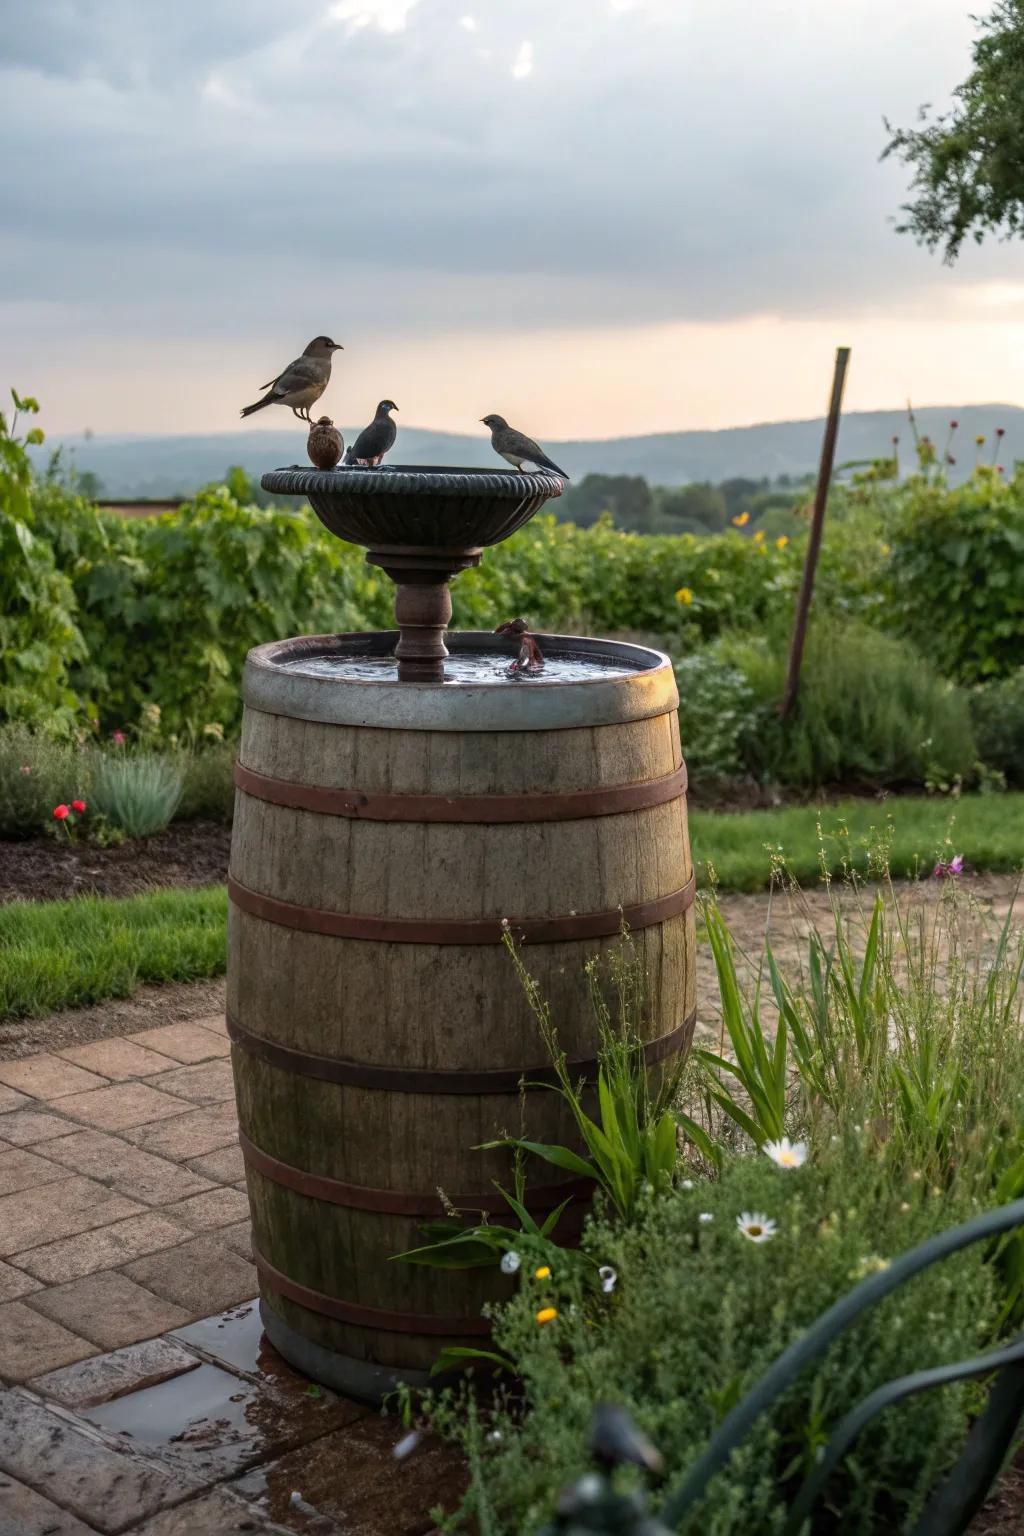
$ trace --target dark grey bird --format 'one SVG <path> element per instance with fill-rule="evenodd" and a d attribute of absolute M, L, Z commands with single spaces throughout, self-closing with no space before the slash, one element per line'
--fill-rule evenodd
<path fill-rule="evenodd" d="M 264 397 L 242 409 L 241 416 L 245 417 L 272 404 L 280 404 L 290 407 L 295 415 L 310 422 L 310 408 L 324 392 L 330 379 L 333 353 L 343 347 L 326 336 L 320 335 L 309 343 L 300 357 L 296 359 L 280 374 L 262 387 L 268 391 Z"/>
<path fill-rule="evenodd" d="M 591 1428 L 590 1449 L 594 1459 L 607 1468 L 624 1463 L 633 1463 L 655 1473 L 662 1471 L 664 1463 L 661 1454 L 621 1407 L 606 1402 L 595 1405 Z"/>
<path fill-rule="evenodd" d="M 490 428 L 492 448 L 516 469 L 522 471 L 524 466 L 549 470 L 566 480 L 570 478 L 567 473 L 554 463 L 533 439 L 509 425 L 501 415 L 491 414 L 481 419 L 482 423 Z"/>
<path fill-rule="evenodd" d="M 312 425 L 307 441 L 307 453 L 312 463 L 318 468 L 325 470 L 333 469 L 341 460 L 344 449 L 344 442 L 341 434 L 328 416 L 322 416 Z"/>
<path fill-rule="evenodd" d="M 345 460 L 346 464 L 356 464 L 368 467 L 377 467 L 393 446 L 397 435 L 397 427 L 389 414 L 398 409 L 392 400 L 379 401 L 373 421 L 361 431 L 349 449 Z"/>

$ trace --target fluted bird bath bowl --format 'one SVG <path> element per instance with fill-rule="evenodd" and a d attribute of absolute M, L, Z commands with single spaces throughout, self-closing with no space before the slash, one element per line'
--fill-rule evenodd
<path fill-rule="evenodd" d="M 396 585 L 395 613 L 400 635 L 395 651 L 399 681 L 437 683 L 445 681 L 445 634 L 453 610 L 448 583 L 456 573 L 479 565 L 484 548 L 500 543 L 524 525 L 549 498 L 562 494 L 563 481 L 555 474 L 396 465 L 374 470 L 342 467 L 333 470 L 279 469 L 262 475 L 262 489 L 273 493 L 306 496 L 321 523 L 335 536 L 367 548 L 366 561 L 383 569 Z"/>

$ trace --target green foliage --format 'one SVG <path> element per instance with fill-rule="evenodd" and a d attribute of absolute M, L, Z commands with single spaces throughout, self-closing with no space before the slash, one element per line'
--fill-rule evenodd
<path fill-rule="evenodd" d="M 70 723 L 77 702 L 69 686 L 69 664 L 83 654 L 83 641 L 77 627 L 73 591 L 57 564 L 53 550 L 36 528 L 33 514 L 31 465 L 25 447 L 42 441 L 42 431 L 33 427 L 22 439 L 16 435 L 19 413 L 35 414 L 39 408 L 35 399 L 19 397 L 12 389 L 14 411 L 10 420 L 0 411 L 0 719 L 17 719 L 25 722 Z"/>
<path fill-rule="evenodd" d="M 235 796 L 233 773 L 237 747 L 232 743 L 219 742 L 201 746 L 182 755 L 181 764 L 184 774 L 183 794 L 176 816 L 182 820 L 206 819 L 231 823 Z"/>
<path fill-rule="evenodd" d="M 912 167 L 914 200 L 902 209 L 908 217 L 899 230 L 908 231 L 931 249 L 944 246 L 947 261 L 953 262 L 968 234 L 979 243 L 987 233 L 1002 231 L 1011 236 L 1024 233 L 1024 0 L 998 0 L 990 16 L 980 19 L 981 34 L 973 45 L 974 69 L 955 92 L 956 107 L 928 123 L 927 108 L 921 108 L 922 128 L 896 131 L 885 151 Z"/>
<path fill-rule="evenodd" d="M 593 1404 L 613 1394 L 666 1456 L 666 1488 L 678 1482 L 720 1421 L 784 1348 L 864 1273 L 967 1213 L 962 1196 L 937 1197 L 892 1172 L 869 1144 L 852 1140 L 796 1172 L 780 1171 L 764 1157 L 729 1158 L 720 1180 L 648 1205 L 632 1225 L 593 1222 L 584 1234 L 583 1256 L 617 1271 L 616 1291 L 598 1302 L 581 1286 L 575 1265 L 540 1284 L 527 1275 L 515 1300 L 497 1313 L 495 1347 L 516 1361 L 529 1410 L 523 1418 L 501 1406 L 471 1458 L 473 1485 L 465 1505 L 492 1536 L 531 1536 L 550 1518 L 559 1489 L 580 1473 Z M 815 1454 L 847 1409 L 881 1382 L 916 1368 L 972 1355 L 993 1342 L 998 1309 L 992 1272 L 976 1249 L 922 1275 L 856 1324 L 753 1431 L 700 1507 L 696 1529 L 711 1536 L 780 1532 L 786 1503 L 813 1464 Z M 975 1397 L 970 1386 L 917 1396 L 871 1425 L 830 1485 L 828 1503 L 815 1521 L 815 1531 L 872 1534 L 899 1530 L 961 1445 Z M 429 1410 L 434 1423 L 471 1449 L 476 1409 L 452 1393 Z M 779 1225 L 774 1239 L 755 1245 L 740 1232 L 736 1221 L 742 1212 L 763 1213 Z M 538 1327 L 537 1309 L 551 1305 L 558 1318 Z M 440 1529 L 465 1529 L 456 1517 Z"/>
<path fill-rule="evenodd" d="M 1024 786 L 1024 665 L 1003 679 L 974 690 L 969 696 L 972 717 L 980 759 L 989 767 L 1001 773 L 1009 785 Z"/>
<path fill-rule="evenodd" d="M 0 908 L 0 1019 L 45 1014 L 60 1008 L 84 1006 L 114 997 L 130 996 L 143 983 L 192 980 L 222 974 L 225 968 L 226 891 L 220 888 L 169 890 L 118 900 L 90 897 L 54 902 L 13 902 Z"/>
<path fill-rule="evenodd" d="M 709 780 L 741 777 L 747 767 L 744 744 L 750 731 L 760 717 L 755 690 L 742 671 L 724 659 L 715 646 L 710 646 L 673 662 L 680 699 L 679 726 L 683 753 L 694 783 L 706 784 Z"/>
<path fill-rule="evenodd" d="M 785 722 L 776 714 L 785 681 L 786 657 L 781 638 L 726 637 L 718 654 L 744 673 L 761 706 L 744 738 L 744 757 L 749 768 L 768 780 L 805 790 L 833 783 L 866 789 L 952 784 L 971 778 L 977 757 L 966 696 L 943 679 L 912 645 L 861 624 L 820 621 L 811 628 L 806 648 L 797 706 Z"/>
<path fill-rule="evenodd" d="M 52 812 L 57 804 L 77 798 L 88 798 L 90 764 L 87 757 L 68 740 L 60 741 L 25 725 L 13 724 L 0 727 L 0 838 L 18 840 L 36 837 L 53 825 Z"/>
<path fill-rule="evenodd" d="M 97 758 L 91 785 L 92 810 L 109 824 L 131 837 L 143 837 L 165 830 L 175 814 L 182 796 L 185 775 L 181 767 L 166 756 L 145 752 L 101 755 Z"/>
<path fill-rule="evenodd" d="M 891 622 L 920 644 L 941 672 L 964 682 L 975 682 L 1009 674 L 1021 664 L 1021 639 L 1024 629 L 1024 467 L 1007 480 L 995 467 L 981 466 L 965 484 L 953 490 L 940 478 L 916 477 L 905 486 L 892 534 Z"/>

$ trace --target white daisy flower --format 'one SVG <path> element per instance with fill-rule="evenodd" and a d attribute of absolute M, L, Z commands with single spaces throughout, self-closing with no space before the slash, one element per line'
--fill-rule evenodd
<path fill-rule="evenodd" d="M 763 1150 L 780 1168 L 793 1169 L 801 1167 L 807 1160 L 808 1150 L 806 1142 L 793 1143 L 785 1136 L 778 1141 L 768 1142 L 764 1144 Z"/>
<path fill-rule="evenodd" d="M 777 1222 L 763 1213 L 757 1212 L 744 1212 L 736 1218 L 738 1227 L 744 1236 L 754 1243 L 761 1243 L 771 1240 L 777 1233 Z"/>
<path fill-rule="evenodd" d="M 601 1284 L 602 1291 L 606 1293 L 611 1293 L 615 1288 L 617 1281 L 617 1272 L 610 1266 L 605 1265 L 599 1268 L 598 1273 Z"/>
<path fill-rule="evenodd" d="M 705 1225 L 712 1223 L 714 1220 L 714 1215 L 710 1212 L 700 1212 L 698 1218 L 699 1223 Z"/>
<path fill-rule="evenodd" d="M 688 1191 L 694 1189 L 694 1181 L 691 1179 L 682 1179 L 680 1186 L 681 1188 Z"/>
<path fill-rule="evenodd" d="M 503 1254 L 500 1264 L 501 1271 L 507 1275 L 515 1274 L 519 1269 L 521 1265 L 521 1257 L 517 1251 L 510 1250 Z"/>

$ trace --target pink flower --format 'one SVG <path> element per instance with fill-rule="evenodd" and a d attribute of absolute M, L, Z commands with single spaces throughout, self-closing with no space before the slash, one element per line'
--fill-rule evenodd
<path fill-rule="evenodd" d="M 946 873 L 946 865 L 940 861 L 936 863 L 936 864 L 933 870 L 933 878 L 940 879 L 944 877 Z"/>
<path fill-rule="evenodd" d="M 117 746 L 123 746 L 127 740 L 124 732 L 118 729 L 113 731 L 111 738 L 113 743 Z"/>
<path fill-rule="evenodd" d="M 30 765 L 21 765 L 20 769 L 21 775 L 30 775 L 32 771 Z"/>
<path fill-rule="evenodd" d="M 1000 438 L 1005 435 L 1005 429 L 1000 427 L 996 429 L 996 437 Z"/>
<path fill-rule="evenodd" d="M 963 871 L 964 860 L 962 855 L 956 855 L 948 865 L 948 873 L 958 875 Z"/>
<path fill-rule="evenodd" d="M 958 420 L 954 419 L 949 422 L 950 430 L 956 430 L 959 424 Z"/>
<path fill-rule="evenodd" d="M 64 821 L 70 814 L 70 808 L 65 804 L 60 804 L 54 808 L 53 813 L 54 818 L 60 821 Z"/>
<path fill-rule="evenodd" d="M 86 812 L 86 802 L 80 799 L 76 799 L 72 801 L 71 806 L 72 810 L 80 814 Z"/>

